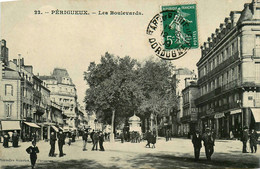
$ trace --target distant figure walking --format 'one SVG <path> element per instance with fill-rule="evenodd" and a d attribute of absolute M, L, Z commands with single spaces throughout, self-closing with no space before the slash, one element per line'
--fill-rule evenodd
<path fill-rule="evenodd" d="M 3 138 L 4 136 L 3 144 L 4 148 L 8 148 L 9 146 L 9 141 L 10 137 L 8 133 L 6 131 L 4 135 Z"/>
<path fill-rule="evenodd" d="M 147 141 L 146 148 L 148 145 L 150 149 L 150 142 L 151 144 L 150 140 L 151 142 L 151 137 L 152 135 L 150 129 L 146 134 L 146 139 Z"/>
<path fill-rule="evenodd" d="M 251 133 L 250 134 L 250 138 L 249 136 L 250 140 L 249 142 L 250 142 L 251 153 L 256 153 L 257 151 L 257 145 L 258 135 L 256 131 L 254 130 L 256 129 L 252 129 Z"/>
<path fill-rule="evenodd" d="M 98 147 L 97 149 L 98 146 L 99 136 L 97 132 L 94 132 L 93 137 L 93 144 L 92 151 L 96 150 L 97 152 Z"/>
<path fill-rule="evenodd" d="M 37 153 L 39 153 L 39 150 L 37 146 L 36 145 L 36 141 L 33 140 L 32 142 L 32 146 L 28 147 L 26 150 L 27 153 L 30 154 L 30 158 L 31 164 L 32 169 L 34 169 L 36 163 L 37 157 Z"/>
<path fill-rule="evenodd" d="M 64 156 L 63 150 L 63 146 L 65 143 L 65 136 L 62 131 L 60 131 L 58 137 L 58 141 L 59 153 L 59 157 L 60 157 Z"/>
<path fill-rule="evenodd" d="M 100 132 L 99 135 L 99 141 L 100 151 L 105 151 L 104 146 L 103 148 L 104 136 L 102 132 Z"/>
<path fill-rule="evenodd" d="M 211 160 L 211 157 L 214 152 L 214 141 L 215 141 L 213 137 L 213 135 L 209 128 L 206 128 L 206 129 L 205 133 L 204 133 L 202 138 L 204 142 L 206 156 L 209 161 Z"/>
<path fill-rule="evenodd" d="M 93 136 L 95 132 L 94 130 L 90 133 L 90 138 L 91 138 L 93 145 L 94 143 L 94 141 Z"/>
<path fill-rule="evenodd" d="M 249 127 L 245 126 L 243 131 L 242 134 L 241 140 L 243 144 L 242 154 L 243 153 L 248 153 L 247 148 L 247 142 L 249 138 L 248 128 Z"/>
<path fill-rule="evenodd" d="M 15 131 L 12 136 L 12 139 L 13 147 L 18 147 L 19 136 L 18 135 L 17 131 Z"/>
<path fill-rule="evenodd" d="M 156 135 L 154 134 L 152 134 L 150 138 L 150 143 L 152 143 L 152 148 L 155 148 L 156 140 Z"/>
<path fill-rule="evenodd" d="M 56 137 L 54 132 L 51 132 L 50 141 L 51 148 L 50 149 L 49 155 L 50 157 L 54 157 L 55 156 L 54 152 L 55 154 L 55 149 Z"/>
<path fill-rule="evenodd" d="M 193 148 L 194 146 L 194 151 L 195 161 L 198 161 L 199 160 L 200 152 L 202 145 L 201 140 L 202 142 L 202 138 L 198 130 L 197 129 L 192 138 Z"/>
<path fill-rule="evenodd" d="M 83 151 L 84 151 L 88 150 L 86 148 L 88 136 L 88 131 L 84 131 L 83 136 L 82 134 L 83 146 Z"/>

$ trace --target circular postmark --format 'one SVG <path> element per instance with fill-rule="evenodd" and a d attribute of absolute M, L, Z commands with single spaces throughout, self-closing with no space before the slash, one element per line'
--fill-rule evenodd
<path fill-rule="evenodd" d="M 192 46 L 193 40 L 193 32 L 191 26 L 192 21 L 188 18 L 184 16 L 181 8 L 177 8 L 176 10 L 164 10 L 154 16 L 149 23 L 145 33 L 149 36 L 148 40 L 151 48 L 157 56 L 163 59 L 168 60 L 175 60 L 180 58 L 185 55 Z"/>

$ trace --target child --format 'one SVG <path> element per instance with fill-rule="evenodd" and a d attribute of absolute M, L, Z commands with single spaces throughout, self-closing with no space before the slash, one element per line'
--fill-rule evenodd
<path fill-rule="evenodd" d="M 26 150 L 27 153 L 30 154 L 30 159 L 32 167 L 32 169 L 34 169 L 35 164 L 37 159 L 37 153 L 39 153 L 39 150 L 37 146 L 36 147 L 36 142 L 34 141 L 32 141 L 32 146 L 28 147 Z"/>

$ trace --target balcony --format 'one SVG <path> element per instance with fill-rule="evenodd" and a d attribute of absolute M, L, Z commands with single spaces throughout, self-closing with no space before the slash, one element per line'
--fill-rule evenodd
<path fill-rule="evenodd" d="M 225 69 L 230 65 L 239 59 L 239 55 L 237 51 L 235 54 L 234 54 L 224 61 L 216 66 L 213 70 L 209 71 L 208 71 L 207 75 L 206 75 L 202 77 L 198 80 L 198 84 L 200 84 L 206 81 L 211 77 L 214 77 L 215 74 L 220 72 Z"/>

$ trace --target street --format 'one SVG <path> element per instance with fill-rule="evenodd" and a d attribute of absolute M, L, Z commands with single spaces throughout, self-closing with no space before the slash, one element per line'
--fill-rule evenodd
<path fill-rule="evenodd" d="M 58 157 L 58 149 L 57 142 L 55 152 L 57 155 L 56 157 L 48 157 L 50 146 L 48 142 L 41 141 L 37 143 L 40 151 L 36 164 L 36 168 L 42 169 L 49 168 L 127 168 L 185 168 L 189 167 L 198 168 L 224 168 L 228 167 L 237 168 L 259 168 L 260 158 L 259 160 L 260 155 L 259 151 L 256 153 L 247 153 L 245 154 L 241 153 L 242 149 L 242 143 L 237 140 L 216 140 L 215 145 L 215 151 L 212 157 L 212 161 L 207 161 L 205 155 L 204 146 L 201 150 L 200 159 L 197 163 L 194 160 L 192 143 L 190 139 L 175 138 L 170 141 L 166 142 L 164 138 L 158 138 L 155 149 L 149 148 L 145 148 L 146 142 L 136 143 L 122 143 L 117 140 L 115 143 L 106 142 L 104 143 L 105 151 L 91 151 L 92 143 L 88 143 L 87 147 L 87 151 L 82 151 L 82 141 L 80 137 L 77 141 L 70 146 L 66 144 L 64 147 L 64 153 L 67 154 L 63 157 Z M 25 150 L 31 143 L 27 142 L 25 143 L 20 143 L 20 148 L 5 148 L 1 147 L 0 151 L 1 155 L 1 169 L 10 169 L 12 168 L 19 169 L 31 168 L 30 165 L 29 156 Z"/>

